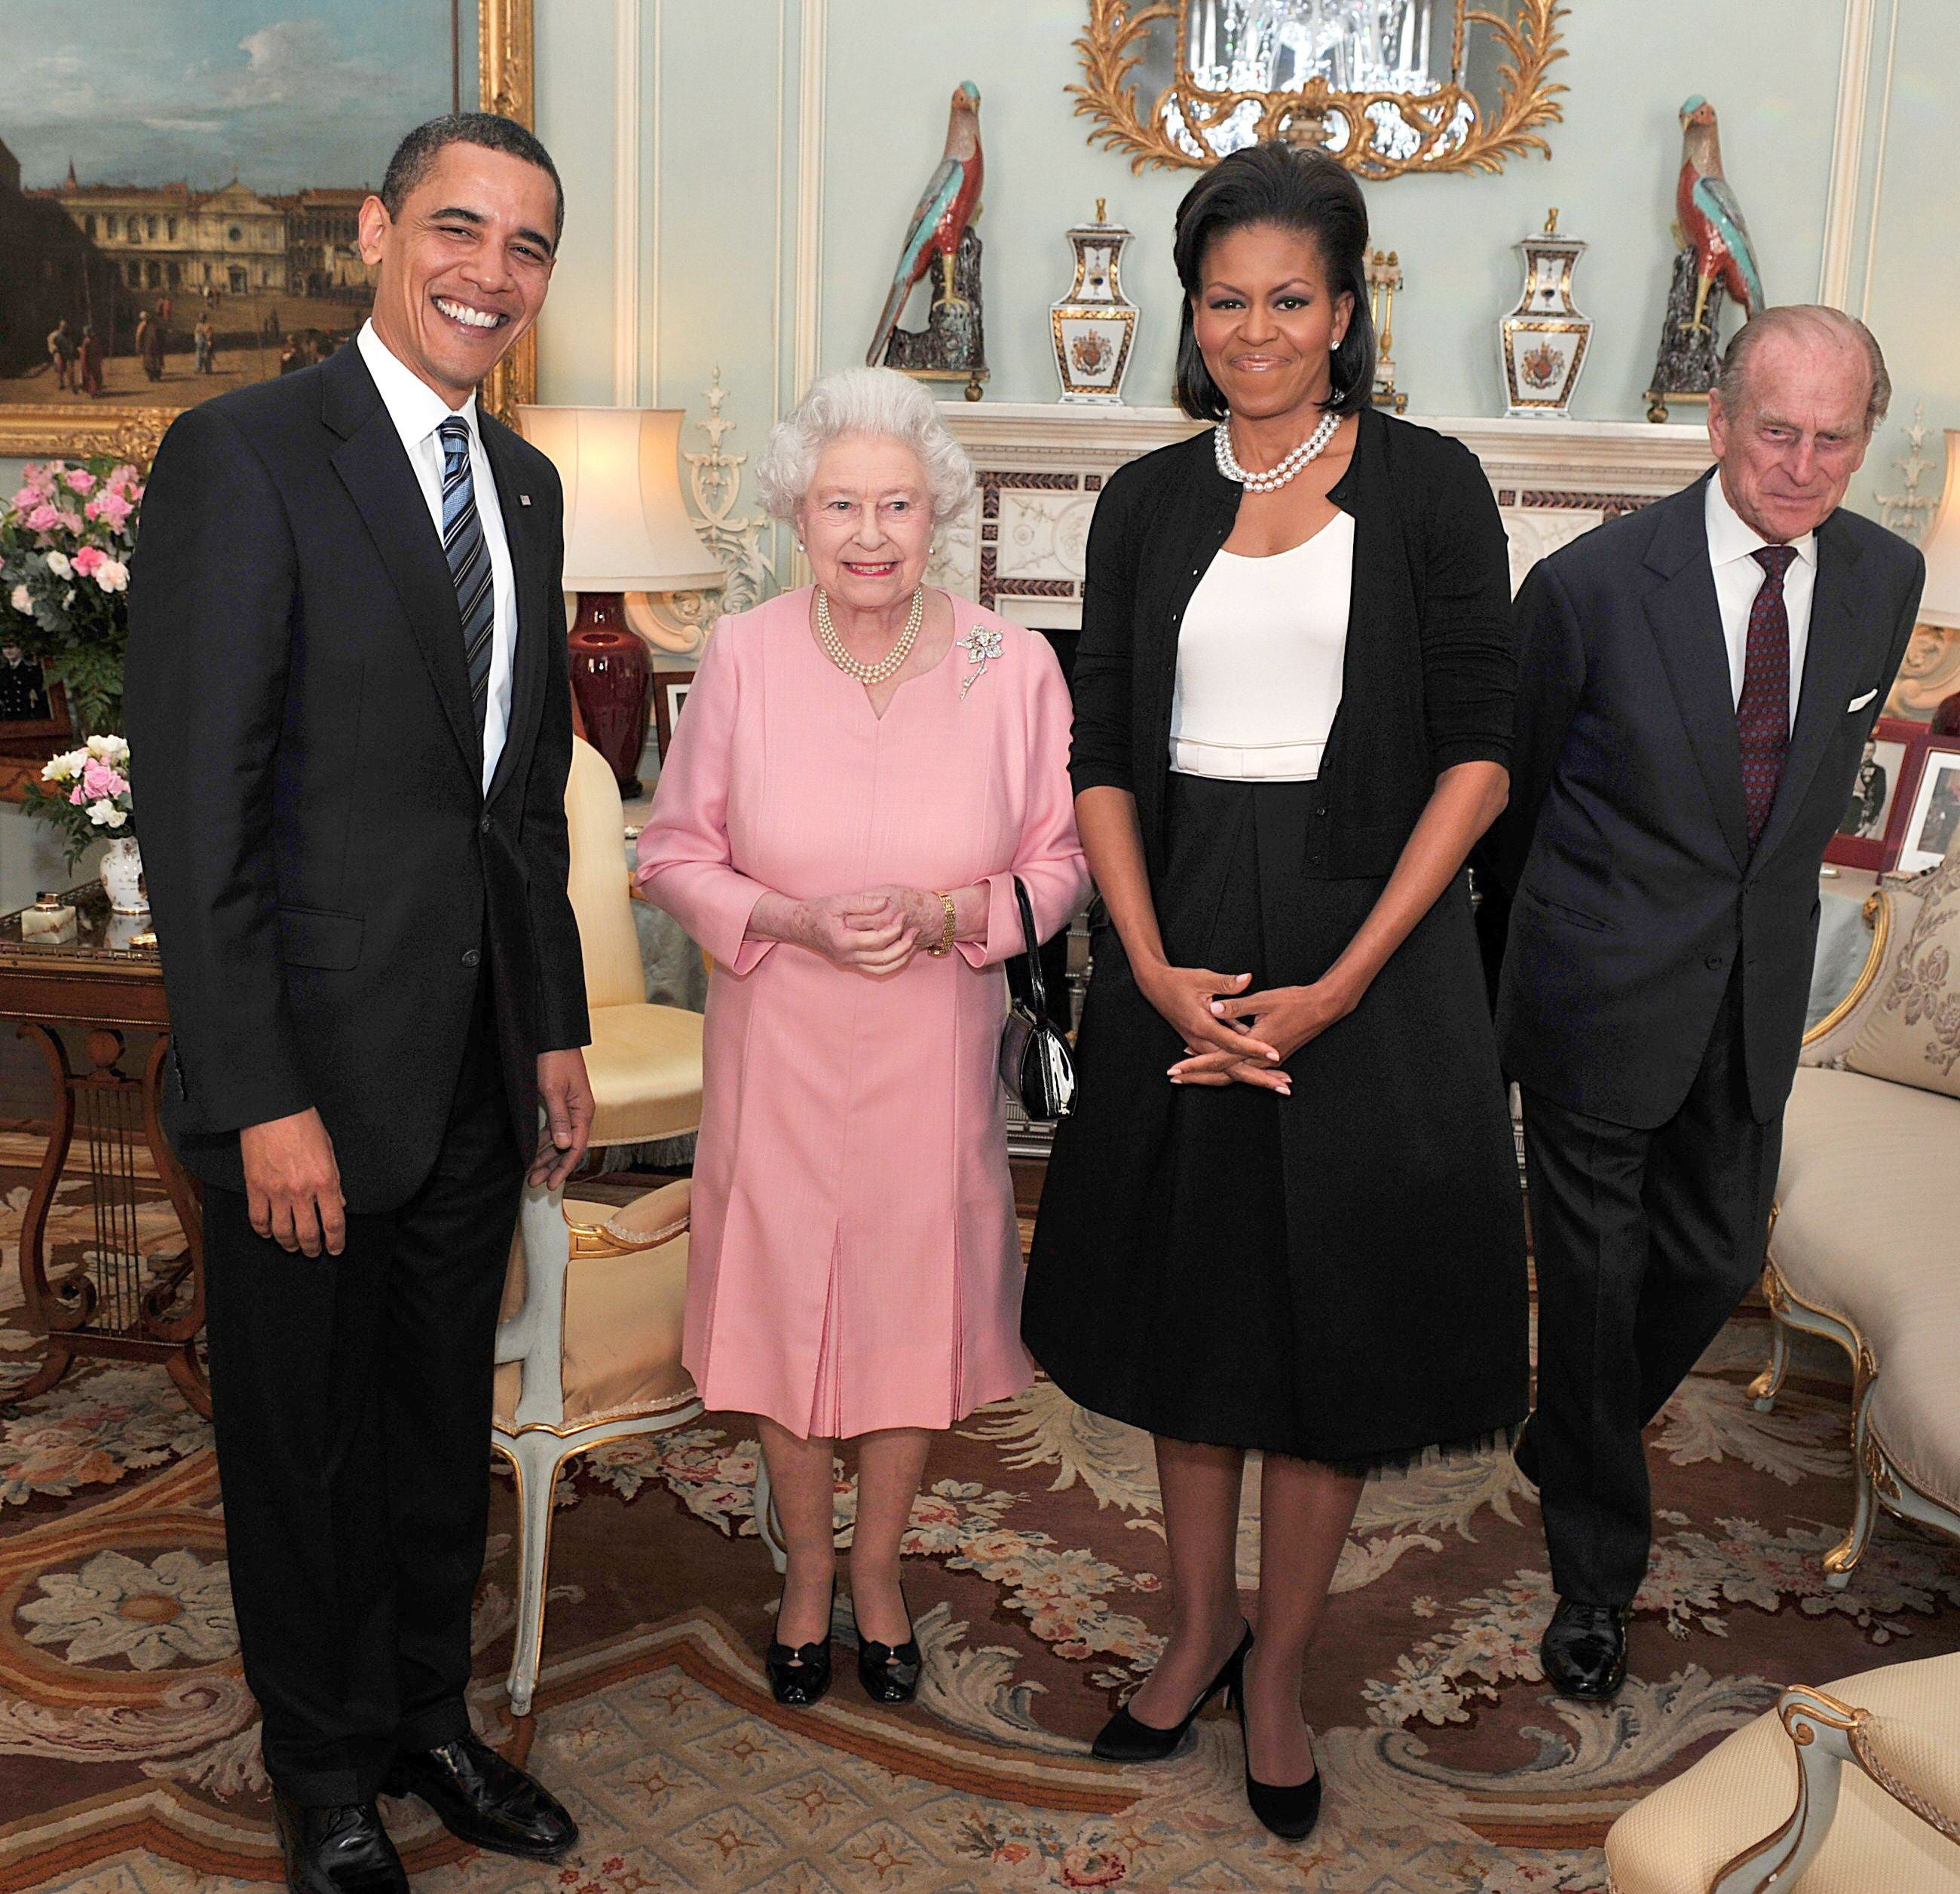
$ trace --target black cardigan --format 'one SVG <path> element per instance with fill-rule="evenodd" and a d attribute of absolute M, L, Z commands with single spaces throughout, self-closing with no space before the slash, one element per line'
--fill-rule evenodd
<path fill-rule="evenodd" d="M 1328 496 L 1356 520 L 1352 598 L 1341 704 L 1324 753 L 1303 871 L 1319 879 L 1385 875 L 1392 871 L 1443 770 L 1472 760 L 1508 764 L 1516 682 L 1506 537 L 1488 482 L 1475 456 L 1455 440 L 1369 408 L 1362 412 L 1351 464 Z M 1075 792 L 1106 785 L 1134 793 L 1148 866 L 1154 879 L 1164 869 L 1163 822 L 1178 634 L 1189 598 L 1232 529 L 1242 489 L 1217 472 L 1210 431 L 1128 463 L 1112 476 L 1098 503 L 1088 541 L 1082 632 L 1072 675 L 1075 713 L 1071 772 Z"/>

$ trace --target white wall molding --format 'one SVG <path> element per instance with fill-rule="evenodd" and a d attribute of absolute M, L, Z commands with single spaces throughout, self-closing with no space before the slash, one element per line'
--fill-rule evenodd
<path fill-rule="evenodd" d="M 614 405 L 627 408 L 641 406 L 644 318 L 652 324 L 656 379 L 657 375 L 658 273 L 658 116 L 660 94 L 659 54 L 661 0 L 651 0 L 656 69 L 650 99 L 641 88 L 642 0 L 615 0 L 614 100 Z M 654 161 L 653 237 L 645 265 L 649 294 L 642 302 L 641 123 L 651 116 Z"/>
<path fill-rule="evenodd" d="M 1860 195 L 1860 180 L 1876 0 L 1846 0 L 1840 72 L 1822 243 L 1818 300 L 1825 305 L 1843 308 L 1849 297 L 1852 249 Z"/>
<path fill-rule="evenodd" d="M 1892 4 L 1873 172 L 1871 202 L 1868 217 L 1867 243 L 1860 305 L 1860 319 L 1869 321 L 1883 190 L 1899 16 L 1902 0 L 1892 0 Z"/>
<path fill-rule="evenodd" d="M 800 0 L 800 84 L 792 361 L 794 395 L 799 396 L 816 377 L 820 361 L 820 262 L 822 253 L 824 137 L 826 100 L 828 0 Z"/>

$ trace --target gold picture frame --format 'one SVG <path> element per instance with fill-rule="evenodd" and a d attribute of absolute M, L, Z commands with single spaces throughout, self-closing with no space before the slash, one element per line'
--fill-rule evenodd
<path fill-rule="evenodd" d="M 1088 139 L 1131 156 L 1131 168 L 1205 168 L 1217 158 L 1190 151 L 1164 127 L 1167 106 L 1201 136 L 1251 104 L 1257 110 L 1256 136 L 1319 145 L 1327 141 L 1330 121 L 1346 132 L 1344 142 L 1325 146 L 1348 168 L 1373 181 L 1417 172 L 1500 170 L 1507 159 L 1535 150 L 1550 154 L 1540 128 L 1563 119 L 1557 96 L 1567 89 L 1545 76 L 1564 52 L 1558 26 L 1566 0 L 1518 0 L 1510 17 L 1472 7 L 1468 0 L 1455 0 L 1451 71 L 1462 72 L 1465 34 L 1472 26 L 1488 27 L 1500 49 L 1500 100 L 1489 112 L 1466 86 L 1451 82 L 1429 94 L 1338 91 L 1317 77 L 1300 88 L 1268 92 L 1205 90 L 1189 78 L 1187 58 L 1188 9 L 1181 0 L 1089 0 L 1089 25 L 1075 43 L 1082 56 L 1083 82 L 1068 87 L 1077 113 L 1096 121 Z M 1152 27 L 1163 21 L 1176 21 L 1175 78 L 1146 110 L 1140 108 L 1134 76 Z M 1392 110 L 1417 141 L 1407 155 L 1385 154 L 1372 142 L 1370 112 Z M 1448 142 L 1465 106 L 1470 113 L 1466 131 L 1453 145 Z"/>
<path fill-rule="evenodd" d="M 0 405 L 0 456 L 79 458 L 102 454 L 146 467 L 180 408 L 104 402 L 82 410 L 57 404 Z M 532 0 L 478 0 L 479 94 L 485 108 L 533 127 L 535 112 L 535 60 Z M 536 339 L 534 329 L 517 343 L 482 386 L 482 399 L 488 410 L 514 425 L 515 408 L 536 399 Z"/>

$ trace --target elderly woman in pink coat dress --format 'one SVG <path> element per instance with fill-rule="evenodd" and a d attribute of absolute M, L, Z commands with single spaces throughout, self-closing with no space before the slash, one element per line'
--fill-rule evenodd
<path fill-rule="evenodd" d="M 708 1407 L 756 1414 L 788 1559 L 768 1673 L 778 1702 L 810 1705 L 829 1686 L 834 1596 L 833 1448 L 857 1440 L 859 1496 L 848 1571 L 863 1686 L 876 1702 L 904 1702 L 916 1692 L 920 1659 L 899 1576 L 899 1551 L 933 1435 L 1034 1379 L 1017 1333 L 1022 1267 L 995 1059 L 1006 999 L 1000 962 L 1024 946 L 1013 882 L 1020 877 L 1044 938 L 1064 925 L 1087 889 L 1067 774 L 1071 708 L 1057 662 L 1042 637 L 923 583 L 935 529 L 970 502 L 972 470 L 921 387 L 889 369 L 851 369 L 822 377 L 775 433 L 757 474 L 772 512 L 793 520 L 816 582 L 717 624 L 695 680 L 639 844 L 641 884 L 712 956 L 683 1355 Z"/>

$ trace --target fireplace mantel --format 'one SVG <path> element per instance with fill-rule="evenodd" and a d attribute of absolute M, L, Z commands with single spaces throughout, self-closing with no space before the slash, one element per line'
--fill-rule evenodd
<path fill-rule="evenodd" d="M 1059 630 L 1079 624 L 1084 549 L 1096 495 L 1109 475 L 1128 460 L 1195 433 L 1199 427 L 1174 408 L 1030 404 L 947 405 L 947 422 L 973 459 L 979 488 L 966 513 L 943 527 L 932 579 L 1026 624 Z M 1606 519 L 1644 505 L 1689 483 L 1710 463 L 1705 431 L 1701 425 L 1410 416 L 1468 445 L 1484 466 L 1509 533 L 1513 586 L 1539 558 Z"/>

